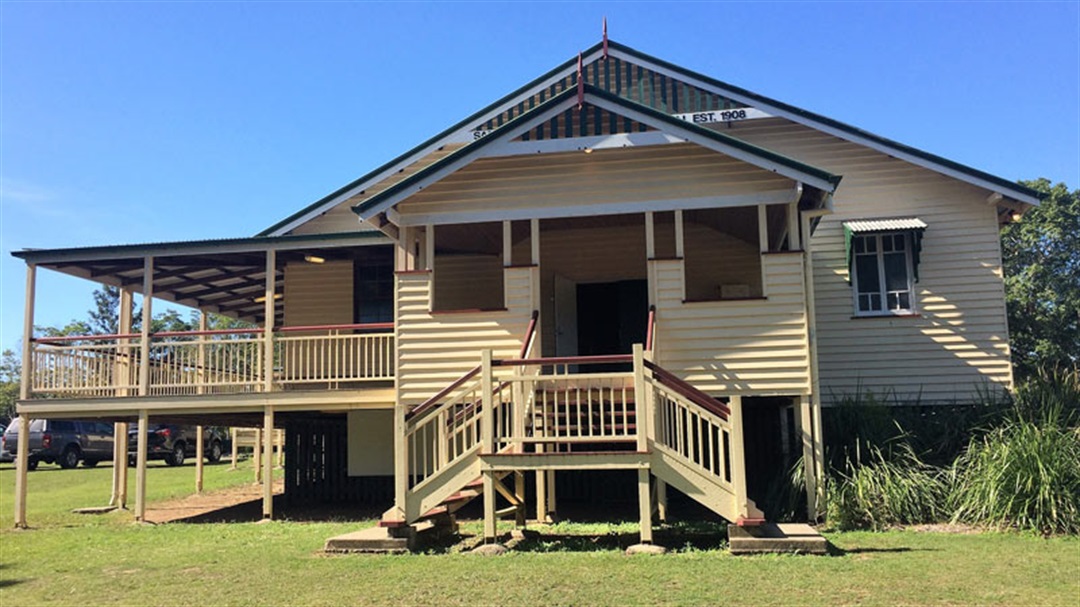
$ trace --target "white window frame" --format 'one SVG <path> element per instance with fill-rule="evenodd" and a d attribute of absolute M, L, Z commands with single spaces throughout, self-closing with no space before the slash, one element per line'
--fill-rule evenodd
<path fill-rule="evenodd" d="M 852 235 L 852 244 L 851 283 L 854 312 L 856 317 L 901 316 L 918 315 L 917 301 L 915 286 L 913 252 L 914 240 L 910 231 L 906 231 L 901 233 L 904 238 L 904 250 L 907 273 L 907 291 L 909 295 L 909 308 L 887 309 L 889 292 L 887 288 L 888 281 L 885 272 L 882 236 L 895 236 L 898 232 L 873 232 L 859 233 Z M 858 265 L 857 260 L 860 255 L 867 256 L 872 254 L 855 252 L 855 240 L 860 238 L 875 239 L 875 250 L 873 254 L 877 260 L 879 283 L 878 293 L 882 305 L 882 309 L 868 310 L 861 310 L 859 303 L 860 294 L 857 270 Z"/>

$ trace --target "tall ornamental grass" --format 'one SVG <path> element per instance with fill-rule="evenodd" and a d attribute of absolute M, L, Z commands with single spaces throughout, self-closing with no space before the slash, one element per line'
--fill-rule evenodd
<path fill-rule="evenodd" d="M 1005 421 L 970 442 L 969 447 L 955 462 L 951 474 L 955 480 L 952 492 L 953 519 L 1001 528 L 1011 527 L 1048 534 L 1080 532 L 1080 427 L 1077 412 L 1080 408 L 1080 375 L 1076 370 L 1044 372 L 1017 388 L 1014 412 Z"/>
<path fill-rule="evenodd" d="M 860 447 L 859 451 L 866 450 L 866 454 L 858 453 L 847 457 L 843 469 L 834 471 L 827 485 L 827 501 L 828 517 L 831 524 L 841 530 L 862 528 L 883 529 L 895 526 L 941 521 L 948 518 L 946 507 L 948 499 L 946 485 L 939 470 L 922 462 L 907 443 L 900 443 L 886 453 L 876 446 Z"/>

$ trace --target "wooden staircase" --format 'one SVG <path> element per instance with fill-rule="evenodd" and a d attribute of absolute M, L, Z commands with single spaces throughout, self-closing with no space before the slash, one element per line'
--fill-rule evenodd
<path fill-rule="evenodd" d="M 493 360 L 486 353 L 482 364 L 406 415 L 404 482 L 398 492 L 404 499 L 384 517 L 383 526 L 397 527 L 452 514 L 476 497 L 484 497 L 488 514 L 523 513 L 523 491 L 507 489 L 501 482 L 507 475 L 535 471 L 636 469 L 669 484 L 732 522 L 762 519 L 762 514 L 746 496 L 743 470 L 741 425 L 732 421 L 742 408 L 737 396 L 725 403 L 703 393 L 645 358 L 640 348 L 634 356 Z M 553 373 L 560 365 L 581 367 L 617 362 L 633 362 L 633 372 Z M 496 493 L 504 496 L 512 506 L 500 512 L 492 510 Z"/>

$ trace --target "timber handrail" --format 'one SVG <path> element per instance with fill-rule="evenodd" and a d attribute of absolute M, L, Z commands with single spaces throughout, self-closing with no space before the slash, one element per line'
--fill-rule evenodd
<path fill-rule="evenodd" d="M 395 325 L 392 321 L 385 323 L 355 323 L 326 325 L 292 326 L 275 327 L 272 332 L 279 333 L 310 331 L 355 330 L 378 330 L 393 329 Z M 149 338 L 199 337 L 204 336 L 262 334 L 266 331 L 261 327 L 246 328 L 198 330 L 184 331 L 162 331 L 150 333 Z M 142 333 L 127 333 L 123 334 L 96 334 L 34 337 L 32 341 L 36 343 L 60 343 L 76 341 L 97 341 L 127 339 L 138 339 L 142 337 Z"/>
<path fill-rule="evenodd" d="M 534 342 L 539 314 L 539 310 L 533 310 L 526 332 L 526 336 L 519 354 L 519 359 L 525 359 L 531 350 Z"/>
<path fill-rule="evenodd" d="M 633 363 L 633 356 L 629 354 L 620 354 L 618 355 L 597 355 L 587 356 L 553 357 L 529 359 L 504 359 L 491 361 L 493 366 L 520 366 L 543 365 L 572 364 L 586 365 L 591 364 Z"/>
<path fill-rule="evenodd" d="M 406 414 L 406 420 L 412 420 L 436 408 L 441 400 L 468 381 L 480 373 L 482 366 L 476 366 L 465 374 L 433 396 L 414 408 Z"/>
<path fill-rule="evenodd" d="M 274 331 L 280 333 L 310 331 L 356 330 L 383 330 L 388 329 L 392 330 L 395 326 L 393 322 L 386 322 L 382 323 L 360 323 L 304 326 L 284 326 L 274 328 Z"/>
<path fill-rule="evenodd" d="M 133 339 L 142 337 L 142 333 L 132 333 L 128 334 L 97 334 L 73 336 L 51 336 L 35 337 L 31 339 L 32 342 L 45 344 L 52 343 L 61 343 L 75 341 L 95 341 L 121 339 Z"/>
<path fill-rule="evenodd" d="M 437 407 L 440 401 L 462 385 L 480 373 L 482 366 L 476 366 L 465 374 L 433 396 L 414 408 L 406 414 L 406 420 L 410 421 L 424 414 Z M 539 310 L 533 310 L 520 353 L 521 360 L 528 355 L 534 342 L 539 314 Z M 495 387 L 494 391 L 498 392 L 508 384 L 503 382 Z"/>
<path fill-rule="evenodd" d="M 200 331 L 170 331 L 151 333 L 149 338 L 188 337 L 193 337 L 223 335 L 241 335 L 262 334 L 266 331 L 262 328 L 246 328 L 244 329 L 219 329 Z"/>
<path fill-rule="evenodd" d="M 651 360 L 644 360 L 644 366 L 650 370 L 659 382 L 690 401 L 726 421 L 730 418 L 730 409 L 722 402 L 706 394 L 676 375 L 664 369 Z"/>

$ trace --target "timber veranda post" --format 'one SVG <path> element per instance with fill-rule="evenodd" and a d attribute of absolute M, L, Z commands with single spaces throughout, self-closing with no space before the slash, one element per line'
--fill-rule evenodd
<path fill-rule="evenodd" d="M 816 519 L 817 505 L 817 479 L 815 471 L 815 440 L 813 428 L 811 401 L 809 396 L 804 395 L 797 400 L 798 414 L 794 417 L 797 423 L 796 427 L 802 447 L 805 484 L 806 488 L 807 508 L 808 519 L 812 521 Z"/>
<path fill-rule="evenodd" d="M 482 397 L 481 420 L 481 454 L 493 454 L 495 450 L 494 429 L 494 408 L 492 366 L 492 351 L 486 348 L 482 351 L 481 372 L 481 389 Z M 496 539 L 497 533 L 495 482 L 494 471 L 483 469 L 482 474 L 483 483 L 484 529 L 484 541 L 492 542 Z"/>
<path fill-rule="evenodd" d="M 274 388 L 275 343 L 274 339 L 276 304 L 276 251 L 268 248 L 266 255 L 264 298 L 264 378 L 263 392 L 270 393 Z M 262 456 L 260 460 L 263 489 L 263 519 L 271 519 L 273 515 L 273 472 L 274 412 L 272 404 L 264 407 L 264 415 L 262 439 Z M 256 444 L 255 449 L 259 450 L 260 446 Z"/>
<path fill-rule="evenodd" d="M 197 340 L 197 359 L 196 392 L 200 395 L 205 394 L 206 372 L 206 345 L 207 317 L 205 312 L 199 311 L 199 328 L 200 334 Z M 196 427 L 196 493 L 202 493 L 204 484 L 204 428 L 201 424 Z"/>
<path fill-rule="evenodd" d="M 271 455 L 273 451 L 274 423 L 274 410 L 272 405 L 267 405 L 264 410 L 263 450 L 264 454 L 262 461 L 263 467 L 263 519 L 269 519 L 273 518 L 273 459 Z"/>
<path fill-rule="evenodd" d="M 32 347 L 36 280 L 36 264 L 28 263 L 27 267 L 22 350 L 22 363 L 20 381 L 20 400 L 30 399 L 33 373 Z M 19 416 L 19 439 L 17 443 L 16 458 L 14 525 L 18 528 L 27 528 L 26 508 L 29 455 L 29 417 L 24 413 Z"/>
<path fill-rule="evenodd" d="M 129 424 L 125 422 L 114 423 L 114 454 L 113 491 L 109 505 L 123 509 L 127 509 L 128 457 L 128 448 L 129 444 L 128 433 Z M 126 337 L 117 339 L 117 380 L 120 386 L 116 394 L 121 397 L 131 396 L 132 360 L 132 341 Z M 120 288 L 118 331 L 122 335 L 129 335 L 132 330 L 133 308 L 133 294 L 128 288 Z"/>
<path fill-rule="evenodd" d="M 142 321 L 140 340 L 139 395 L 145 397 L 150 395 L 150 333 L 152 318 L 154 258 L 148 255 L 144 260 L 143 281 Z M 139 414 L 139 427 L 137 439 L 136 468 L 136 498 L 135 519 L 140 522 L 145 520 L 147 460 L 149 422 L 147 409 L 140 409 Z"/>

